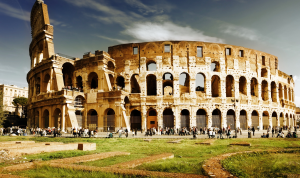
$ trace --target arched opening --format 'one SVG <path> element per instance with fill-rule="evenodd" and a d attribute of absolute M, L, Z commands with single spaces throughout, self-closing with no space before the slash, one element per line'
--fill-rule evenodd
<path fill-rule="evenodd" d="M 139 77 L 139 75 L 138 74 L 134 74 L 133 76 L 132 74 L 131 81 L 131 93 L 140 93 Z"/>
<path fill-rule="evenodd" d="M 243 130 L 247 130 L 247 115 L 245 110 L 241 110 L 240 113 L 240 118 L 239 116 L 240 124 L 240 128 Z"/>
<path fill-rule="evenodd" d="M 90 89 L 97 89 L 98 87 L 98 77 L 97 73 L 93 72 L 91 72 L 88 77 L 88 81 Z"/>
<path fill-rule="evenodd" d="M 39 111 L 35 111 L 35 116 L 34 114 L 35 122 L 35 127 L 41 127 L 39 128 L 43 127 L 39 125 Z"/>
<path fill-rule="evenodd" d="M 124 77 L 120 76 L 118 76 L 116 80 L 118 90 L 124 89 L 125 87 L 125 81 Z"/>
<path fill-rule="evenodd" d="M 216 75 L 214 75 L 213 77 L 212 75 L 211 86 L 212 97 L 219 97 L 221 96 L 221 92 L 220 87 L 221 89 L 220 84 L 220 77 Z"/>
<path fill-rule="evenodd" d="M 35 87 L 37 96 L 39 93 L 40 95 L 40 81 L 41 81 L 40 77 L 37 77 L 36 81 L 34 82 L 36 82 Z"/>
<path fill-rule="evenodd" d="M 217 61 L 213 62 L 212 62 L 210 67 L 211 71 L 216 72 L 220 72 L 220 66 L 219 62 L 215 62 Z"/>
<path fill-rule="evenodd" d="M 185 128 L 189 129 L 190 127 L 190 119 L 189 115 L 190 115 L 188 110 L 184 109 L 181 111 L 181 128 Z"/>
<path fill-rule="evenodd" d="M 277 89 L 276 84 L 273 80 L 273 82 L 271 82 L 271 94 L 272 102 L 277 102 Z"/>
<path fill-rule="evenodd" d="M 50 91 L 50 76 L 51 75 L 47 74 L 44 76 L 43 87 L 42 86 L 43 91 L 41 91 L 47 93 L 45 92 Z"/>
<path fill-rule="evenodd" d="M 76 97 L 74 101 L 74 107 L 77 108 L 84 108 L 84 106 L 85 100 L 83 96 L 80 95 Z"/>
<path fill-rule="evenodd" d="M 163 112 L 163 127 L 164 129 L 168 127 L 169 128 L 174 128 L 174 115 L 172 109 L 165 109 Z"/>
<path fill-rule="evenodd" d="M 246 95 L 247 97 L 247 81 L 245 77 L 243 76 L 241 76 L 239 80 L 239 90 L 240 94 Z"/>
<path fill-rule="evenodd" d="M 76 85 L 78 89 L 78 90 L 82 92 L 83 90 L 83 86 L 82 77 L 81 76 L 77 76 L 76 79 Z"/>
<path fill-rule="evenodd" d="M 157 117 L 157 113 L 155 109 L 150 109 L 149 111 L 148 109 L 147 124 L 147 129 L 154 128 L 158 128 Z"/>
<path fill-rule="evenodd" d="M 256 78 L 252 78 L 251 81 L 251 96 L 254 96 L 258 97 L 259 96 L 258 93 L 258 82 Z"/>
<path fill-rule="evenodd" d="M 108 61 L 108 65 L 107 63 L 108 70 L 110 70 L 110 71 L 114 72 L 115 67 L 113 63 L 114 62 Z"/>
<path fill-rule="evenodd" d="M 291 100 L 291 89 L 289 88 L 288 90 L 289 94 L 288 92 L 289 100 L 290 102 Z"/>
<path fill-rule="evenodd" d="M 108 74 L 109 78 L 109 81 L 111 85 L 113 91 L 114 89 L 115 91 L 114 78 L 112 74 Z"/>
<path fill-rule="evenodd" d="M 290 125 L 292 129 L 294 126 L 294 120 L 291 113 L 290 116 Z"/>
<path fill-rule="evenodd" d="M 266 68 L 262 68 L 261 71 L 261 77 L 263 77 L 267 78 L 268 76 L 268 72 Z"/>
<path fill-rule="evenodd" d="M 89 110 L 89 111 L 87 115 L 87 126 L 89 130 L 95 130 L 97 128 L 98 124 L 98 115 L 96 110 L 93 109 Z"/>
<path fill-rule="evenodd" d="M 157 69 L 156 63 L 153 61 L 149 61 L 147 64 L 147 71 L 156 71 Z"/>
<path fill-rule="evenodd" d="M 196 91 L 200 91 L 204 93 L 205 93 L 205 75 L 201 73 L 197 73 L 199 74 L 196 74 L 196 87 L 195 85 Z"/>
<path fill-rule="evenodd" d="M 212 113 L 212 127 L 219 128 L 221 129 L 221 111 L 219 109 L 215 109 Z"/>
<path fill-rule="evenodd" d="M 196 124 L 199 131 L 200 128 L 204 128 L 207 127 L 206 118 L 206 111 L 203 109 L 199 109 L 196 114 Z"/>
<path fill-rule="evenodd" d="M 149 96 L 153 95 L 157 95 L 157 89 L 156 80 L 156 76 L 152 74 L 150 74 L 146 77 L 147 85 L 147 95 Z"/>
<path fill-rule="evenodd" d="M 261 90 L 261 96 L 263 101 L 267 101 L 268 99 L 268 82 L 264 80 L 262 81 Z"/>
<path fill-rule="evenodd" d="M 237 129 L 236 128 L 235 121 L 235 114 L 234 110 L 231 109 L 227 111 L 227 117 L 226 115 L 227 119 L 227 127 L 232 129 L 233 130 Z"/>
<path fill-rule="evenodd" d="M 48 128 L 49 126 L 49 112 L 46 108 L 46 110 L 44 110 L 43 115 L 43 124 L 44 128 Z"/>
<path fill-rule="evenodd" d="M 189 74 L 188 74 L 184 72 L 185 73 L 181 73 L 179 77 L 179 84 L 180 90 L 180 94 L 189 93 L 190 91 L 190 78 Z"/>
<path fill-rule="evenodd" d="M 109 131 L 114 132 L 115 130 L 115 111 L 113 109 L 107 108 L 109 109 L 106 109 L 103 121 L 104 123 L 103 122 L 103 127 L 104 131 Z"/>
<path fill-rule="evenodd" d="M 128 97 L 126 96 L 124 99 L 124 101 L 125 105 L 131 104 L 130 103 L 130 101 Z"/>
<path fill-rule="evenodd" d="M 284 99 L 287 100 L 287 88 L 288 87 L 284 86 Z"/>
<path fill-rule="evenodd" d="M 280 126 L 284 126 L 284 116 L 282 112 L 280 114 L 280 119 L 279 117 L 280 122 Z"/>
<path fill-rule="evenodd" d="M 62 117 L 61 110 L 58 108 L 57 107 L 54 111 L 53 115 L 54 119 L 53 121 L 54 123 L 53 124 L 55 128 L 60 128 L 61 126 Z"/>
<path fill-rule="evenodd" d="M 263 123 L 263 128 L 264 130 L 268 129 L 269 125 L 270 125 L 269 122 L 269 115 L 268 111 L 264 111 L 263 114 L 263 121 L 262 119 Z"/>
<path fill-rule="evenodd" d="M 278 113 L 274 112 L 272 114 L 272 126 L 274 129 L 277 125 L 278 127 L 277 122 L 277 114 Z"/>
<path fill-rule="evenodd" d="M 64 82 L 64 86 L 68 88 L 72 88 L 73 84 L 72 80 L 73 78 L 73 74 L 75 69 L 73 65 L 72 64 L 67 62 L 68 63 L 64 63 L 62 67 L 63 78 Z"/>
<path fill-rule="evenodd" d="M 279 88 L 278 93 L 279 91 L 279 97 L 281 101 L 283 98 L 283 88 L 281 83 L 279 83 Z"/>
<path fill-rule="evenodd" d="M 289 126 L 290 126 L 290 119 L 288 115 L 288 114 L 287 112 L 285 116 L 286 118 L 286 125 Z"/>
<path fill-rule="evenodd" d="M 83 115 L 84 115 L 82 111 L 80 110 L 76 110 L 75 113 L 78 124 L 78 127 L 82 128 L 83 126 Z"/>
<path fill-rule="evenodd" d="M 141 130 L 141 112 L 137 110 L 133 110 L 131 113 L 130 118 L 131 129 L 134 130 Z"/>
<path fill-rule="evenodd" d="M 234 83 L 235 85 L 234 79 L 232 75 L 227 75 L 226 80 L 226 97 L 234 97 L 235 93 L 234 89 L 235 87 Z"/>
<path fill-rule="evenodd" d="M 252 126 L 256 129 L 259 125 L 259 119 L 258 112 L 254 110 L 253 112 L 252 110 L 251 118 L 252 122 Z"/>
<path fill-rule="evenodd" d="M 170 73 L 165 73 L 163 76 L 163 95 L 173 95 L 173 75 Z"/>

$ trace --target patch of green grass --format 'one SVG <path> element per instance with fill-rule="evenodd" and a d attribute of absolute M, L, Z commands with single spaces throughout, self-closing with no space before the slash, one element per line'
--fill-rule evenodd
<path fill-rule="evenodd" d="M 38 178 L 79 178 L 83 177 L 94 178 L 108 178 L 106 177 L 113 178 L 134 178 L 137 176 L 118 175 L 110 173 L 98 172 L 90 171 L 92 172 L 86 171 L 81 171 L 69 169 L 55 168 L 47 166 L 37 166 L 36 168 L 24 171 L 16 172 L 12 173 L 14 174 L 27 177 Z"/>
<path fill-rule="evenodd" d="M 230 172 L 235 175 L 239 177 L 246 177 L 244 178 L 253 177 L 277 177 L 284 176 L 284 174 L 300 174 L 300 152 L 290 152 L 286 153 L 282 152 L 276 153 L 263 152 L 261 153 L 257 153 L 239 154 L 228 158 L 222 161 L 223 167 Z"/>
<path fill-rule="evenodd" d="M 178 144 L 166 143 L 171 140 L 165 139 L 154 139 L 150 142 L 146 142 L 141 139 L 135 139 L 115 138 L 111 139 L 89 138 L 64 138 L 32 137 L 1 137 L 1 141 L 22 140 L 30 140 L 38 142 L 61 142 L 65 143 L 86 142 L 95 142 L 98 148 L 94 151 L 81 151 L 77 150 L 69 151 L 63 151 L 23 156 L 30 160 L 51 160 L 97 153 L 116 151 L 129 152 L 130 156 L 119 156 L 91 162 L 81 163 L 79 164 L 86 165 L 97 166 L 102 167 L 125 162 L 153 155 L 165 153 L 173 153 L 175 158 L 157 161 L 152 163 L 141 165 L 135 169 L 149 170 L 152 171 L 175 172 L 198 174 L 204 174 L 202 167 L 204 161 L 210 158 L 221 154 L 228 153 L 256 150 L 268 150 L 292 148 L 299 148 L 300 143 L 300 139 L 239 139 L 228 139 L 216 140 L 211 146 L 194 144 L 197 142 L 201 142 L 204 140 L 189 140 L 187 139 L 183 140 Z M 251 143 L 251 146 L 229 146 L 230 143 L 235 142 L 240 142 L 245 141 Z M 39 169 L 45 169 L 43 168 L 37 168 L 37 173 Z M 81 174 L 76 174 L 80 177 Z M 32 177 L 30 176 L 23 175 L 27 177 Z"/>

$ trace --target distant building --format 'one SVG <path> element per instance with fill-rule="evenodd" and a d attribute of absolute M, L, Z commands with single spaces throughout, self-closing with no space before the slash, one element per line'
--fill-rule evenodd
<path fill-rule="evenodd" d="M 13 105 L 12 103 L 15 98 L 19 97 L 23 97 L 28 98 L 28 89 L 27 87 L 21 88 L 14 85 L 7 85 L 4 84 L 0 85 L 0 91 L 3 91 L 3 100 L 4 110 L 9 112 L 9 114 L 12 114 L 21 115 L 22 109 L 21 107 L 18 108 Z"/>

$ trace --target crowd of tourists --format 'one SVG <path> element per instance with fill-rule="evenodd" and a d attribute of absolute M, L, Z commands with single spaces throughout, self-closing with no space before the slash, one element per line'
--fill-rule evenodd
<path fill-rule="evenodd" d="M 281 128 L 279 127 L 268 127 L 266 135 L 264 132 L 262 136 L 261 134 L 261 138 L 268 138 L 270 137 L 270 133 L 272 133 L 272 137 L 281 138 L 298 138 L 297 132 L 297 128 L 296 126 L 294 127 L 284 127 L 286 128 L 282 127 Z M 287 130 L 287 134 L 285 135 L 283 131 L 283 130 Z M 294 131 L 291 130 L 294 129 Z"/>

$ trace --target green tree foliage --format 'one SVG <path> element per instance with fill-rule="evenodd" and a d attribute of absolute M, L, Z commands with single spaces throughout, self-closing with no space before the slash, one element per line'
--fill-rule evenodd
<path fill-rule="evenodd" d="M 29 98 L 21 97 L 17 97 L 19 98 L 15 98 L 12 103 L 13 105 L 18 107 L 21 106 L 22 107 L 22 111 L 24 111 L 24 107 L 27 105 L 28 99 Z"/>

